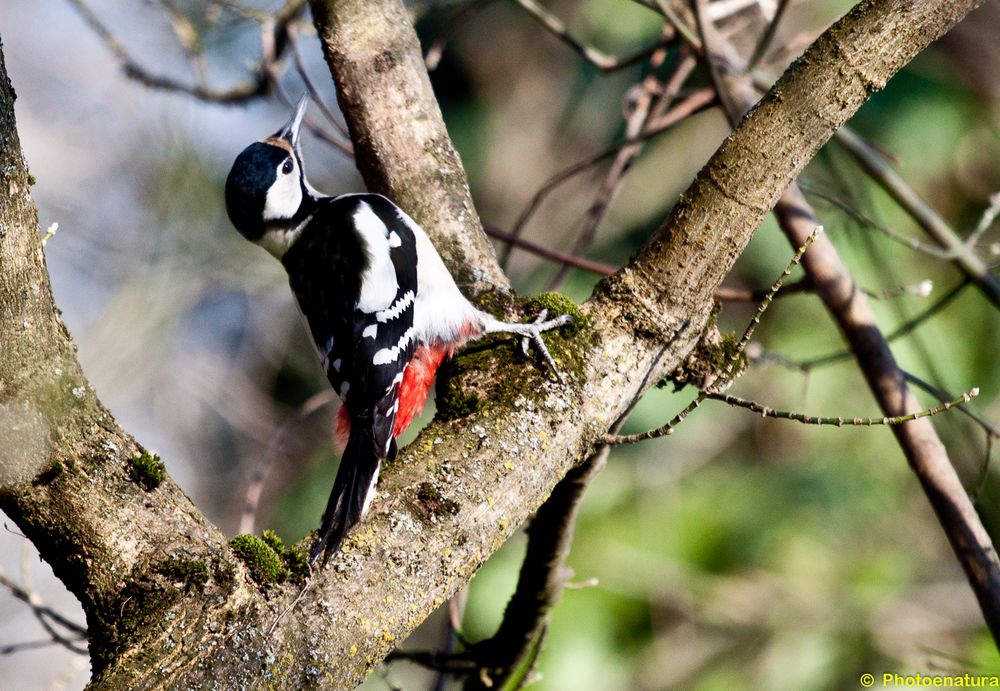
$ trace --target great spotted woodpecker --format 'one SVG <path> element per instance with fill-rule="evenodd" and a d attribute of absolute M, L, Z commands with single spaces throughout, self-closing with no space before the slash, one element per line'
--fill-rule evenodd
<path fill-rule="evenodd" d="M 307 324 L 329 382 L 342 400 L 335 437 L 343 449 L 339 468 L 310 561 L 324 554 L 324 561 L 339 548 L 348 531 L 365 515 L 372 501 L 381 463 L 396 454 L 396 439 L 422 409 L 440 363 L 465 342 L 496 331 L 521 335 L 523 350 L 533 340 L 553 370 L 559 373 L 539 334 L 572 321 L 568 314 L 547 321 L 544 311 L 533 323 L 506 323 L 476 308 L 463 296 L 425 232 L 393 202 L 378 194 L 322 195 L 309 184 L 304 173 L 299 134 L 308 99 L 303 97 L 290 120 L 277 133 L 245 148 L 236 159 L 226 181 L 225 196 L 229 219 L 241 234 L 279 259 L 288 273 L 291 289 Z"/>

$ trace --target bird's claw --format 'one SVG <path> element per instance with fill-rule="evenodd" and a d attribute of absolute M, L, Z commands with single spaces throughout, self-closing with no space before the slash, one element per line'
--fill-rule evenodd
<path fill-rule="evenodd" d="M 549 311 L 543 308 L 533 321 L 525 325 L 528 329 L 528 333 L 524 334 L 521 340 L 521 348 L 525 356 L 529 356 L 529 344 L 533 342 L 555 375 L 560 384 L 564 384 L 565 382 L 541 335 L 545 331 L 560 327 L 573 321 L 573 315 L 565 314 L 551 320 L 545 321 Z"/>

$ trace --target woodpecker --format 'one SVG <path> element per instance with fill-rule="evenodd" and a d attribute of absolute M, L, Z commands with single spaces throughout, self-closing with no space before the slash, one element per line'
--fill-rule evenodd
<path fill-rule="evenodd" d="M 325 561 L 338 550 L 348 531 L 364 516 L 372 502 L 381 464 L 396 455 L 396 439 L 423 408 L 438 367 L 464 343 L 491 333 L 506 332 L 520 336 L 526 353 L 529 340 L 535 344 L 558 378 L 559 373 L 539 334 L 571 322 L 570 314 L 547 320 L 545 310 L 531 323 L 506 323 L 476 308 L 464 297 L 424 230 L 390 200 L 378 194 L 359 193 L 325 196 L 312 187 L 305 176 L 299 133 L 307 103 L 304 95 L 289 121 L 274 134 L 245 148 L 236 159 L 226 181 L 225 198 L 228 216 L 239 233 L 281 261 L 328 380 L 343 402 L 337 417 L 335 439 L 342 450 L 340 465 L 310 558 L 313 564 L 322 554 Z"/>

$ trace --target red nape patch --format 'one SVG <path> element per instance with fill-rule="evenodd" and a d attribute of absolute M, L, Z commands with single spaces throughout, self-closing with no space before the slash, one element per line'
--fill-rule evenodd
<path fill-rule="evenodd" d="M 422 346 L 417 349 L 405 370 L 399 391 L 399 406 L 393 436 L 398 437 L 411 423 L 414 417 L 423 410 L 429 390 L 433 383 L 436 372 L 448 351 L 444 346 Z"/>

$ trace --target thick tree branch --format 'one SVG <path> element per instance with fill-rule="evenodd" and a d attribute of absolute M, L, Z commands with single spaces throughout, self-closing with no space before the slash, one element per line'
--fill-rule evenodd
<path fill-rule="evenodd" d="M 462 165 L 449 137 L 427 73 L 418 40 L 402 2 L 359 0 L 310 0 L 312 12 L 337 89 L 338 99 L 354 143 L 357 165 L 370 191 L 388 195 L 430 233 L 435 245 L 454 271 L 460 266 L 459 284 L 476 293 L 494 289 L 509 290 L 509 281 L 497 265 L 493 249 L 482 230 Z"/>
<path fill-rule="evenodd" d="M 818 41 L 731 136 L 698 177 L 658 236 L 628 267 L 604 282 L 582 311 L 590 320 L 574 338 L 553 337 L 571 383 L 561 388 L 528 363 L 511 366 L 508 346 L 486 350 L 463 383 L 479 397 L 479 410 L 463 418 L 436 422 L 388 468 L 372 513 L 327 568 L 314 576 L 313 587 L 268 638 L 266 633 L 275 615 L 298 594 L 293 586 L 260 588 L 250 581 L 219 535 L 168 477 L 150 490 L 130 478 L 130 460 L 142 450 L 118 428 L 87 386 L 52 302 L 12 114 L 13 90 L 0 72 L 0 157 L 5 176 L 0 192 L 0 409 L 5 433 L 22 435 L 21 453 L 1 452 L 0 503 L 84 605 L 92 638 L 96 687 L 121 688 L 204 684 L 347 687 L 359 681 L 392 647 L 465 582 L 593 446 L 647 384 L 682 362 L 710 318 L 712 293 L 789 182 L 821 145 L 893 73 L 978 3 L 931 0 L 899 7 L 898 3 L 864 2 Z M 507 286 L 478 227 L 458 161 L 443 129 L 405 12 L 398 0 L 315 1 L 313 7 L 366 179 L 375 190 L 389 192 L 429 228 L 454 267 L 464 264 L 463 283 L 470 287 Z"/>

